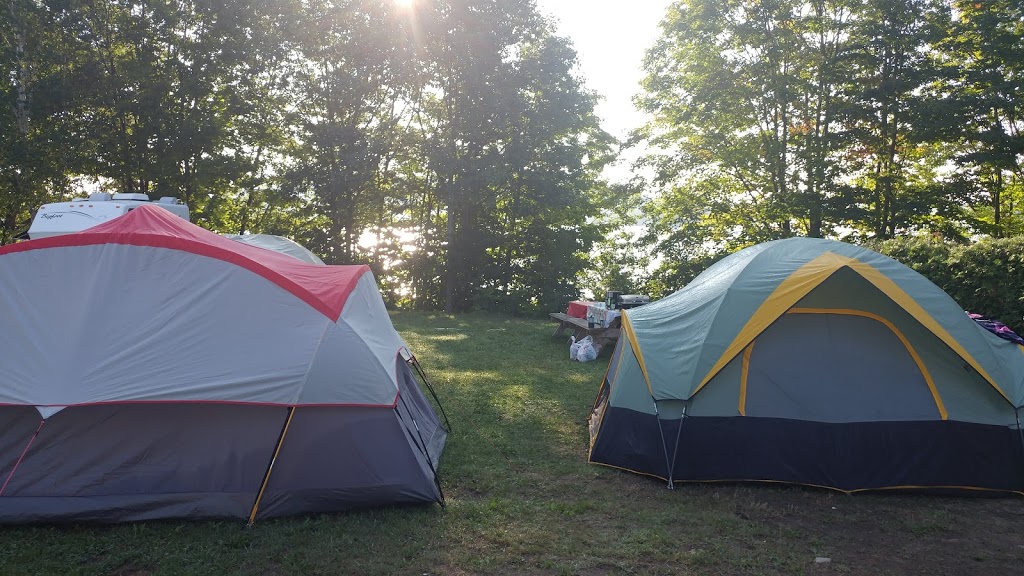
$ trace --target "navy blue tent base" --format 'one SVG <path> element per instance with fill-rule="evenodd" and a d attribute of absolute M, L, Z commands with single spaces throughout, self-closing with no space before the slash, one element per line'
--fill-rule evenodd
<path fill-rule="evenodd" d="M 673 481 L 750 481 L 779 482 L 822 487 L 848 492 L 869 490 L 912 489 L 965 492 L 994 491 L 1024 495 L 1024 452 L 1018 432 L 1011 428 L 950 421 L 826 423 L 759 417 L 691 417 L 680 420 L 659 420 L 652 415 L 622 408 L 608 407 L 601 426 L 613 426 L 617 433 L 599 435 L 592 449 L 591 461 L 667 480 L 666 461 L 674 461 Z"/>

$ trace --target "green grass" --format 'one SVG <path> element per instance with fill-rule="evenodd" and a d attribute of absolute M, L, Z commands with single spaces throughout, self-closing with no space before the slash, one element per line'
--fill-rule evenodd
<path fill-rule="evenodd" d="M 395 324 L 429 372 L 454 427 L 440 469 L 448 506 L 409 507 L 266 521 L 249 530 L 234 522 L 160 522 L 112 526 L 0 527 L 0 574 L 257 574 L 433 574 L 930 574 L 1024 574 L 1024 502 L 1020 499 L 941 498 L 907 495 L 841 495 L 823 491 L 767 486 L 684 485 L 671 492 L 657 480 L 587 464 L 587 417 L 608 359 L 586 364 L 569 362 L 566 341 L 552 338 L 553 323 L 481 314 L 459 316 L 395 313 Z M 830 564 L 813 564 L 816 556 L 830 557 Z"/>

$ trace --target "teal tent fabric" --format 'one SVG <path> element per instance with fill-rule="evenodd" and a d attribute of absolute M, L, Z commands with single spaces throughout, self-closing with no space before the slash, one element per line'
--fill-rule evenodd
<path fill-rule="evenodd" d="M 1024 493 L 1024 440 L 1020 421 L 1024 398 L 1024 347 L 991 334 L 968 316 L 953 299 L 924 277 L 893 259 L 858 246 L 823 239 L 793 238 L 756 245 L 720 260 L 679 291 L 659 301 L 623 312 L 623 332 L 591 417 L 591 461 L 670 480 L 746 480 L 791 482 L 850 491 L 904 487 L 977 488 Z"/>
<path fill-rule="evenodd" d="M 854 245 L 822 239 L 792 238 L 761 244 L 738 252 L 719 261 L 684 288 L 664 299 L 625 313 L 636 334 L 636 342 L 645 361 L 655 399 L 686 399 L 690 397 L 766 298 L 804 265 L 827 253 L 853 259 L 878 271 L 908 294 L 964 347 L 992 377 L 1015 407 L 1024 405 L 1024 356 L 1016 345 L 993 336 L 975 323 L 946 293 L 912 269 L 888 257 Z"/>

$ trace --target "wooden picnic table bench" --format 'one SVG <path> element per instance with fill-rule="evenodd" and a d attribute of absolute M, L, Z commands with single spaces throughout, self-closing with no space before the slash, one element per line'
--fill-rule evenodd
<path fill-rule="evenodd" d="M 620 318 L 615 318 L 608 327 L 598 327 L 590 328 L 586 320 L 568 315 L 564 313 L 550 313 L 550 318 L 554 321 L 559 323 L 554 332 L 553 337 L 562 336 L 567 330 L 571 330 L 577 341 L 589 335 L 592 337 L 595 348 L 599 355 L 605 345 L 615 341 L 619 337 L 620 329 Z"/>

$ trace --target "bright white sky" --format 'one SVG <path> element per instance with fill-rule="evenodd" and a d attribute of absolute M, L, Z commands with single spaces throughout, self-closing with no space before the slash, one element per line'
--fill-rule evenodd
<path fill-rule="evenodd" d="M 579 58 L 581 75 L 585 78 L 587 87 L 605 97 L 596 110 L 606 131 L 623 140 L 629 131 L 641 125 L 646 117 L 633 107 L 632 98 L 639 90 L 639 83 L 642 77 L 641 67 L 644 52 L 653 45 L 659 33 L 658 25 L 670 4 L 670 0 L 537 0 L 539 11 L 557 20 L 559 35 L 572 39 Z M 615 180 L 628 176 L 628 167 L 620 166 L 605 175 Z"/>

